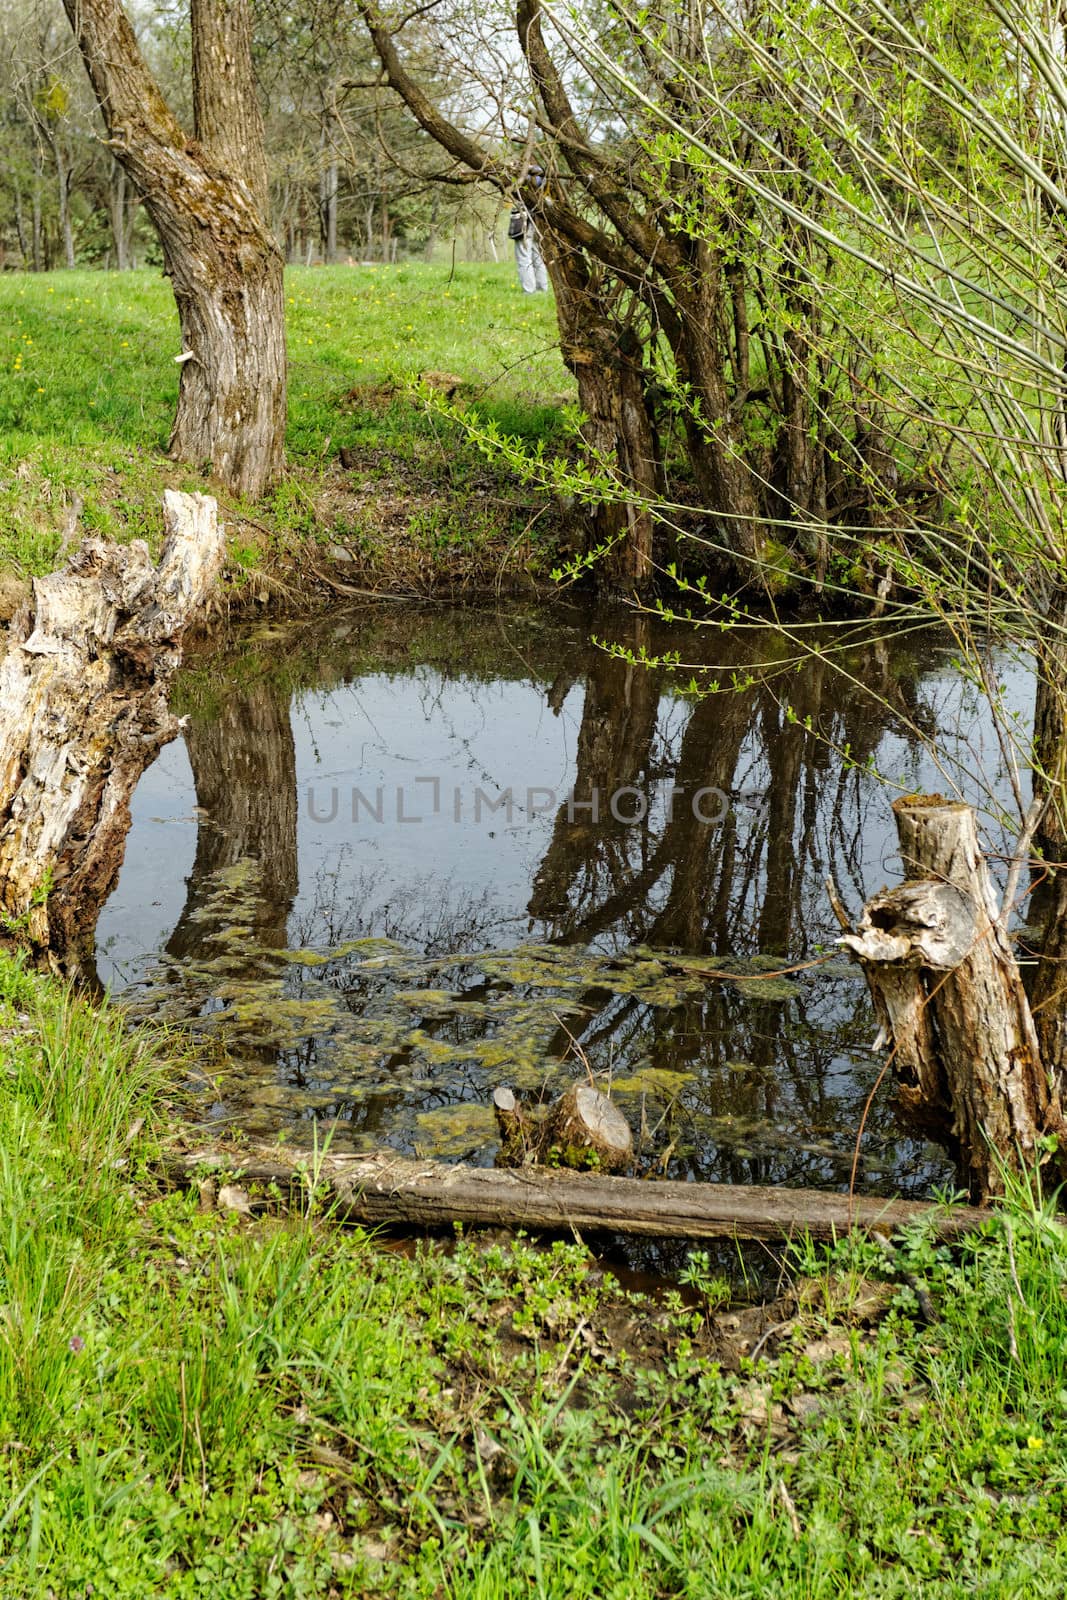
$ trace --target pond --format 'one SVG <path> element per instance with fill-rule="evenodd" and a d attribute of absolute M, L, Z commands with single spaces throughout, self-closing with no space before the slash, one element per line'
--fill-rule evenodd
<path fill-rule="evenodd" d="M 313 626 L 251 630 L 223 651 L 187 663 L 175 695 L 188 725 L 140 782 L 121 878 L 98 924 L 99 979 L 136 1015 L 179 1020 L 211 1044 L 205 1121 L 309 1145 L 329 1129 L 333 1149 L 380 1148 L 491 1164 L 496 1150 L 491 1091 L 505 1082 L 536 1100 L 589 1073 L 610 1088 L 638 1135 L 643 1169 L 681 1178 L 846 1188 L 862 1114 L 884 1059 L 872 1050 L 876 1028 L 861 975 L 838 953 L 824 879 L 832 877 L 854 913 L 871 891 L 899 876 L 890 803 L 897 791 L 948 789 L 966 767 L 991 806 L 1009 795 L 995 735 L 940 635 L 826 635 L 820 655 L 795 650 L 768 629 L 709 631 L 613 611 L 375 607 L 337 613 Z M 868 1113 L 857 1167 L 860 1188 L 919 1196 L 954 1176 L 945 1156 L 899 1121 L 885 1085 Z M 1020 669 L 1006 672 L 1008 698 L 1025 714 L 1031 690 Z M 940 771 L 928 739 L 935 731 L 947 763 Z"/>

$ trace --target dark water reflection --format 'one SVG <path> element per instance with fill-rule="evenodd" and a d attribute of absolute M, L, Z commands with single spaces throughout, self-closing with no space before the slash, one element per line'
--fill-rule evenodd
<path fill-rule="evenodd" d="M 259 1133 L 286 1127 L 294 1140 L 310 1140 L 315 1119 L 332 1124 L 335 1147 L 394 1146 L 491 1162 L 495 1143 L 486 1101 L 501 1081 L 545 1093 L 584 1070 L 610 1075 L 651 1159 L 669 1174 L 760 1183 L 846 1184 L 861 1112 L 881 1064 L 868 1050 L 875 1030 L 862 981 L 841 959 L 823 960 L 836 934 L 823 883 L 830 873 L 853 906 L 895 872 L 888 790 L 867 771 L 868 762 L 907 788 L 944 787 L 916 730 L 940 726 L 978 768 L 995 771 L 996 750 L 936 638 L 857 643 L 841 656 L 847 677 L 819 658 L 792 666 L 780 641 L 756 631 L 704 637 L 623 615 L 437 612 L 412 616 L 364 609 L 312 631 L 265 632 L 186 672 L 179 692 L 189 727 L 141 783 L 123 875 L 99 925 L 99 974 L 135 1008 L 214 1030 L 225 1047 L 212 1115 Z M 889 1092 L 879 1094 L 869 1117 L 859 1172 L 865 1188 L 919 1194 L 953 1176 L 942 1155 L 898 1125 Z M 592 630 L 642 656 L 674 651 L 709 672 L 649 670 L 590 646 Z M 721 691 L 698 699 L 684 691 L 694 675 Z M 818 962 L 785 978 L 756 975 Z"/>

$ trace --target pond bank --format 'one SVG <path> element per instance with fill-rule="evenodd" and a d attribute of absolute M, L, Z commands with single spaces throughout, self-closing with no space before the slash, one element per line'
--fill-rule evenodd
<path fill-rule="evenodd" d="M 220 494 L 220 512 L 230 531 L 230 612 L 330 604 L 337 594 L 311 571 L 312 563 L 334 580 L 390 592 L 463 592 L 480 572 L 479 591 L 521 580 L 526 560 L 547 573 L 555 531 L 542 500 L 487 463 L 457 427 L 431 415 L 413 397 L 415 380 L 441 388 L 510 434 L 564 449 L 562 413 L 574 392 L 558 351 L 552 304 L 525 305 L 510 264 L 451 267 L 447 264 L 289 269 L 285 275 L 290 366 L 286 472 L 255 505 Z M 22 370 L 7 373 L 0 395 L 0 570 L 28 577 L 57 567 L 65 544 L 82 532 L 123 542 L 139 537 L 158 542 L 164 488 L 218 492 L 209 475 L 171 461 L 165 455 L 178 385 L 176 315 L 171 287 L 157 270 L 125 273 L 3 274 L 0 304 Z"/>
<path fill-rule="evenodd" d="M 311 616 L 355 599 L 454 602 L 549 594 L 555 587 L 549 572 L 579 536 L 576 521 L 549 498 L 502 480 L 500 474 L 476 459 L 465 462 L 460 485 L 454 463 L 438 452 L 423 464 L 390 462 L 387 452 L 362 451 L 359 466 L 346 467 L 339 459 L 311 468 L 294 464 L 272 496 L 255 508 L 235 501 L 210 480 L 159 457 L 149 463 L 139 456 L 123 466 L 146 482 L 85 467 L 86 490 L 96 502 L 91 520 L 84 516 L 81 492 L 54 484 L 46 471 L 31 466 L 20 481 L 24 522 L 33 523 L 33 505 L 40 506 L 34 537 L 23 526 L 10 555 L 0 549 L 0 625 L 6 623 L 29 595 L 31 578 L 62 566 L 82 536 L 102 529 L 117 542 L 143 537 L 157 556 L 162 528 L 161 501 L 164 489 L 198 490 L 216 496 L 227 537 L 228 558 L 223 578 L 199 632 L 213 634 L 220 626 L 258 618 L 289 619 Z"/>
<path fill-rule="evenodd" d="M 166 1037 L 125 1034 L 113 1013 L 94 1009 L 0 959 L 0 1215 L 4 1319 L 0 1327 L 0 1553 L 11 1592 L 261 1596 L 405 1595 L 623 1597 L 752 1593 L 788 1596 L 1058 1596 L 1062 1591 L 1067 1434 L 1063 1409 L 1067 1251 L 1063 1233 L 1023 1200 L 952 1251 L 915 1229 L 890 1248 L 851 1241 L 828 1256 L 798 1249 L 779 1264 L 780 1285 L 764 1305 L 730 1308 L 710 1261 L 691 1258 L 687 1300 L 625 1295 L 580 1246 L 462 1238 L 449 1254 L 425 1246 L 412 1257 L 335 1227 L 313 1206 L 299 1219 L 250 1219 L 232 1197 L 159 1193 L 146 1169 L 182 1112 L 181 1061 L 168 1065 Z"/>

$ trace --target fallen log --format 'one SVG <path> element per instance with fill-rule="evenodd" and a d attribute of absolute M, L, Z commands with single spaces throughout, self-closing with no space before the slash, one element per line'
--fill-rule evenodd
<path fill-rule="evenodd" d="M 123 547 L 87 538 L 63 571 L 34 580 L 32 598 L 14 619 L 0 671 L 0 915 L 7 933 L 27 943 L 53 966 L 71 973 L 89 967 L 98 912 L 117 878 L 129 825 L 129 800 L 141 774 L 180 727 L 168 706 L 169 685 L 180 660 L 182 635 L 204 605 L 224 562 L 224 540 L 213 498 L 167 490 L 164 496 L 165 544 L 157 567 L 142 540 Z"/>
<path fill-rule="evenodd" d="M 934 796 L 909 796 L 893 804 L 906 882 L 870 898 L 857 925 L 838 941 L 861 962 L 885 1038 L 902 1105 L 947 1145 L 959 1162 L 961 1177 L 976 1202 L 1003 1193 L 1005 1174 L 1032 1169 L 1044 1141 L 1065 1131 L 1059 1092 L 1042 1063 L 1034 1021 L 980 845 L 972 808 Z"/>
<path fill-rule="evenodd" d="M 852 1231 L 890 1234 L 918 1220 L 930 1220 L 940 1238 L 950 1239 L 977 1228 L 993 1214 L 977 1208 L 951 1209 L 926 1203 L 800 1190 L 636 1179 L 572 1173 L 531 1166 L 510 1171 L 414 1160 L 384 1152 L 371 1155 L 329 1154 L 314 1160 L 274 1147 L 229 1153 L 215 1148 L 168 1156 L 161 1163 L 162 1174 L 169 1183 L 190 1188 L 214 1173 L 245 1185 L 266 1186 L 286 1204 L 306 1206 L 312 1168 L 318 1192 L 339 1221 L 370 1226 L 393 1225 L 432 1230 L 457 1224 L 498 1226 L 566 1233 L 609 1233 L 683 1239 L 834 1239 Z"/>

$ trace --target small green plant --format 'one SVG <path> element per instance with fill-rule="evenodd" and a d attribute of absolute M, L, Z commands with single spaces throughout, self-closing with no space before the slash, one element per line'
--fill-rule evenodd
<path fill-rule="evenodd" d="M 54 868 L 50 865 L 46 870 L 41 880 L 31 892 L 29 904 L 23 912 L 16 915 L 0 914 L 0 927 L 12 937 L 24 937 L 29 933 L 33 911 L 47 904 L 54 885 Z"/>
<path fill-rule="evenodd" d="M 678 1280 L 681 1284 L 694 1290 L 702 1299 L 704 1316 L 710 1319 L 714 1312 L 729 1303 L 734 1291 L 729 1281 L 719 1273 L 714 1272 L 709 1252 L 702 1250 L 691 1250 L 678 1274 Z"/>

